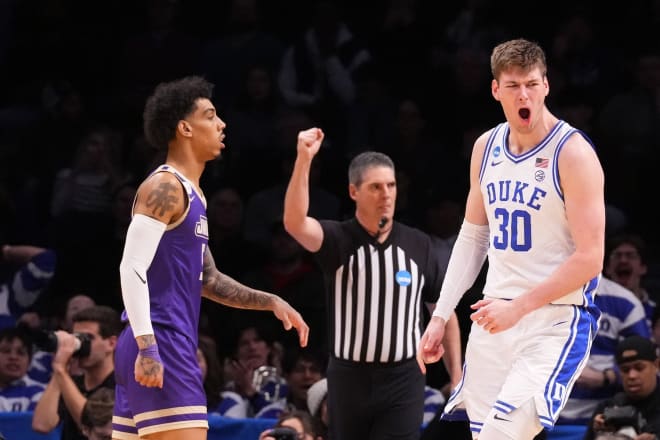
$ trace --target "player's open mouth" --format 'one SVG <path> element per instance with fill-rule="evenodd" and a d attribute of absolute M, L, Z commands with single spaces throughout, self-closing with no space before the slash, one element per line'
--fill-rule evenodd
<path fill-rule="evenodd" d="M 518 112 L 520 117 L 525 120 L 528 120 L 530 116 L 530 110 L 527 108 L 520 108 Z"/>

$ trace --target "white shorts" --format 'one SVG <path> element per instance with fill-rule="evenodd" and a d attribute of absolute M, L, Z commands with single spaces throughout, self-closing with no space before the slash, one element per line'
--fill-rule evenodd
<path fill-rule="evenodd" d="M 599 310 L 571 305 L 559 305 L 549 304 L 524 316 L 512 329 L 492 335 L 473 322 L 467 345 L 462 380 L 448 401 L 442 418 L 451 420 L 467 414 L 473 436 L 477 436 L 491 411 L 504 417 L 530 400 L 534 402 L 540 425 L 549 428 L 553 426 L 570 393 L 572 386 L 586 364 L 593 338 L 597 332 Z"/>

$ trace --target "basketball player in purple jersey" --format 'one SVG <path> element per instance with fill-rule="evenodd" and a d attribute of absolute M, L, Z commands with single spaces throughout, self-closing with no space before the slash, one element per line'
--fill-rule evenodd
<path fill-rule="evenodd" d="M 113 439 L 134 439 L 147 436 L 151 439 L 178 439 L 195 440 L 206 439 L 208 426 L 206 410 L 206 400 L 196 356 L 199 315 L 202 296 L 219 303 L 237 308 L 272 311 L 287 329 L 297 328 L 301 346 L 306 346 L 309 329 L 299 313 L 278 296 L 244 286 L 218 270 L 208 247 L 208 229 L 205 198 L 199 186 L 199 181 L 207 161 L 217 158 L 223 148 L 225 123 L 218 117 L 211 101 L 212 84 L 199 77 L 187 77 L 182 79 L 158 85 L 146 104 L 144 112 L 144 128 L 147 139 L 154 146 L 167 149 L 167 160 L 149 175 L 139 187 L 133 206 L 133 215 L 127 234 L 120 270 L 122 293 L 125 310 L 123 317 L 129 324 L 119 337 L 116 352 L 116 399 L 113 420 Z"/>

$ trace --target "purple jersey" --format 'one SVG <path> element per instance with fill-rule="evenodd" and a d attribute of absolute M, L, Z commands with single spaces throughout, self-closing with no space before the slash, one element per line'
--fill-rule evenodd
<path fill-rule="evenodd" d="M 203 197 L 185 177 L 168 165 L 162 165 L 153 172 L 170 172 L 177 177 L 185 189 L 189 201 L 187 210 L 176 224 L 169 225 L 162 237 L 155 255 L 147 274 L 149 289 L 151 318 L 164 367 L 163 388 L 146 388 L 137 383 L 134 378 L 134 363 L 139 350 L 130 328 L 125 328 L 118 339 L 115 357 L 116 392 L 113 419 L 113 438 L 131 438 L 138 434 L 143 436 L 169 429 L 174 425 L 180 428 L 208 428 L 206 399 L 196 355 L 198 336 L 198 326 L 201 298 L 203 257 L 208 241 L 208 228 L 206 214 L 206 203 Z M 127 320 L 125 310 L 122 319 Z"/>
<path fill-rule="evenodd" d="M 203 258 L 208 241 L 208 226 L 206 214 L 206 202 L 204 198 L 185 177 L 169 165 L 160 165 L 152 174 L 159 172 L 169 172 L 175 175 L 183 185 L 189 200 L 188 209 L 177 223 L 168 226 L 162 237 L 150 267 L 147 272 L 149 291 L 151 319 L 153 323 L 168 327 L 189 336 L 197 343 L 198 325 L 201 301 Z M 127 321 L 125 310 L 122 316 Z"/>

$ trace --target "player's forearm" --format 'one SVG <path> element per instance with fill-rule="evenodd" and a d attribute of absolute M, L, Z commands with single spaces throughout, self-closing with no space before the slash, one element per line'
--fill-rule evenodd
<path fill-rule="evenodd" d="M 513 300 L 516 306 L 526 314 L 541 307 L 561 298 L 569 293 L 581 288 L 592 279 L 600 274 L 602 267 L 602 258 L 597 255 L 576 252 L 572 255 L 562 264 L 543 282 L 533 289 Z"/>
<path fill-rule="evenodd" d="M 134 336 L 154 334 L 150 313 L 150 302 L 147 272 L 156 253 L 160 240 L 166 229 L 166 224 L 155 219 L 142 214 L 135 214 L 128 228 L 124 250 L 119 268 L 123 302 L 129 319 Z"/>
<path fill-rule="evenodd" d="M 276 299 L 275 295 L 248 287 L 228 276 L 216 270 L 206 277 L 206 270 L 202 293 L 204 297 L 221 304 L 237 308 L 257 310 L 272 310 L 274 303 Z"/>
<path fill-rule="evenodd" d="M 462 225 L 452 251 L 439 296 L 433 315 L 441 317 L 447 322 L 464 293 L 472 286 L 477 278 L 486 258 L 489 240 L 489 230 L 488 226 L 469 223 L 466 219 Z"/>
<path fill-rule="evenodd" d="M 296 160 L 289 184 L 285 195 L 283 220 L 285 227 L 290 228 L 302 224 L 307 216 L 309 208 L 309 177 L 311 166 L 311 160 L 299 157 Z"/>

